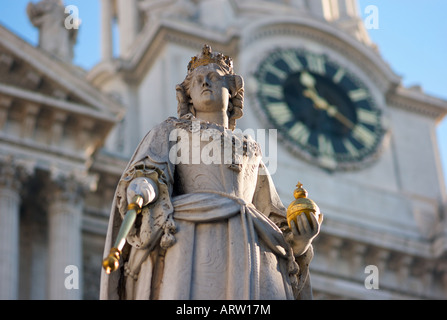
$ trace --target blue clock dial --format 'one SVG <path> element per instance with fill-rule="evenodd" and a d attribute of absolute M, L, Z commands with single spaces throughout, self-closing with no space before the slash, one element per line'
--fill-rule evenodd
<path fill-rule="evenodd" d="M 354 163 L 358 163 L 370 158 L 378 151 L 384 132 L 381 122 L 381 111 L 376 105 L 367 87 L 355 76 L 346 69 L 331 61 L 325 56 L 311 53 L 304 50 L 288 49 L 276 51 L 268 56 L 260 65 L 256 75 L 258 81 L 257 98 L 269 120 L 285 140 L 294 145 L 300 154 L 304 154 L 307 158 L 331 169 L 347 168 Z"/>

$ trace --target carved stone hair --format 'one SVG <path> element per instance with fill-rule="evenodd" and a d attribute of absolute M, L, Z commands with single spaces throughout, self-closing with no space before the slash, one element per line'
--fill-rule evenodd
<path fill-rule="evenodd" d="M 236 120 L 243 116 L 244 90 L 244 82 L 241 76 L 233 74 L 226 74 L 225 76 L 229 91 L 230 97 L 227 114 L 229 119 L 229 128 L 234 131 L 236 124 Z M 191 112 L 195 117 L 195 110 L 190 95 L 190 84 L 194 73 L 190 72 L 182 83 L 176 86 L 176 93 L 178 104 L 178 108 L 177 110 L 179 118 Z"/>

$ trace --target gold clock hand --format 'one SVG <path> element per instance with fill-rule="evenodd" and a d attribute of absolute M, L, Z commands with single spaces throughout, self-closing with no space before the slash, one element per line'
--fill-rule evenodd
<path fill-rule="evenodd" d="M 334 117 L 347 127 L 350 129 L 353 129 L 355 125 L 353 125 L 355 124 L 351 121 L 341 113 L 338 110 L 335 106 L 330 105 L 327 110 L 328 114 L 333 117 Z"/>
<path fill-rule="evenodd" d="M 315 89 L 315 85 L 316 81 L 314 77 L 309 73 L 305 71 L 304 70 L 301 74 L 300 79 L 301 84 L 306 87 L 310 89 L 312 88 Z"/>
<path fill-rule="evenodd" d="M 341 113 L 338 111 L 337 107 L 328 104 L 327 101 L 322 98 L 318 95 L 315 90 L 305 89 L 302 94 L 312 100 L 314 108 L 315 107 L 321 110 L 325 110 L 330 117 L 334 117 L 335 118 L 344 125 L 350 129 L 353 129 L 355 125 L 346 117 Z"/>
<path fill-rule="evenodd" d="M 309 98 L 314 102 L 314 106 L 320 109 L 327 110 L 328 104 L 325 99 L 320 96 L 319 95 L 315 87 L 316 80 L 315 79 L 309 72 L 305 71 L 304 70 L 301 74 L 300 79 L 301 84 L 307 88 L 303 92 L 304 95 Z"/>
<path fill-rule="evenodd" d="M 314 107 L 316 107 L 318 109 L 327 110 L 328 105 L 326 101 L 318 95 L 318 93 L 314 90 L 306 89 L 303 91 L 303 95 L 308 98 L 312 100 Z"/>

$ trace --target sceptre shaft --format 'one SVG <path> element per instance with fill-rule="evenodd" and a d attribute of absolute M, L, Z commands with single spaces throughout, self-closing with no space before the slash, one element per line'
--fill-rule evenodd
<path fill-rule="evenodd" d="M 103 261 L 102 265 L 106 273 L 109 274 L 115 271 L 119 268 L 119 263 L 123 248 L 126 242 L 126 239 L 131 229 L 135 222 L 137 215 L 141 213 L 144 199 L 141 195 L 135 195 L 132 200 L 128 207 L 123 221 L 120 227 L 117 237 L 113 246 L 110 250 L 109 254 Z"/>

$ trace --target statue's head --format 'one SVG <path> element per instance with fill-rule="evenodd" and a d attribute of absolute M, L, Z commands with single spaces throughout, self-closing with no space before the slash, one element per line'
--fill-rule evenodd
<path fill-rule="evenodd" d="M 180 117 L 188 113 L 196 114 L 196 108 L 205 108 L 220 105 L 227 110 L 228 119 L 230 129 L 234 129 L 236 120 L 242 117 L 244 89 L 244 85 L 242 77 L 234 74 L 233 69 L 233 63 L 231 58 L 222 54 L 217 52 L 213 52 L 209 46 L 205 45 L 201 53 L 191 59 L 188 65 L 188 73 L 184 81 L 176 87 L 178 104 L 178 116 Z M 209 89 L 209 94 L 202 94 L 208 85 Z"/>

